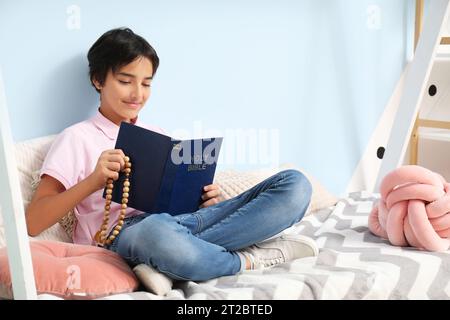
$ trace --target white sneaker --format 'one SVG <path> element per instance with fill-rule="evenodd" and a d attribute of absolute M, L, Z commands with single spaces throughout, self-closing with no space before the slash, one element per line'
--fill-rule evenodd
<path fill-rule="evenodd" d="M 294 235 L 283 235 L 277 238 L 258 243 L 238 251 L 250 260 L 251 264 L 251 269 L 261 269 L 300 258 L 317 256 L 319 252 L 316 242 L 311 238 L 301 235 Z"/>

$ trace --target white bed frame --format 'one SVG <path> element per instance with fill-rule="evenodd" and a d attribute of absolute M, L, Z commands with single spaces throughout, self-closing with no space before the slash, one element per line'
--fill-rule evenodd
<path fill-rule="evenodd" d="M 433 0 L 429 2 L 429 11 L 424 24 L 422 24 L 423 6 L 424 0 L 416 0 L 416 17 L 414 41 L 415 51 L 411 60 L 403 72 L 371 138 L 347 186 L 346 193 L 363 190 L 371 192 L 378 192 L 381 181 L 389 172 L 401 165 L 408 163 L 417 164 L 418 127 L 450 128 L 450 122 L 445 124 L 441 121 L 432 121 L 419 119 L 418 115 L 430 76 L 434 59 L 440 44 L 450 44 L 450 38 L 442 37 L 449 13 L 449 0 Z M 380 147 L 384 147 L 384 154 L 380 159 L 377 154 Z M 405 153 L 410 146 L 411 158 Z"/>
<path fill-rule="evenodd" d="M 414 56 L 405 79 L 403 92 L 386 148 L 375 186 L 375 191 L 378 191 L 381 181 L 389 172 L 403 164 L 407 148 L 426 88 L 438 47 L 440 44 L 449 11 L 449 0 L 434 0 L 430 1 L 429 12 L 418 42 Z"/>

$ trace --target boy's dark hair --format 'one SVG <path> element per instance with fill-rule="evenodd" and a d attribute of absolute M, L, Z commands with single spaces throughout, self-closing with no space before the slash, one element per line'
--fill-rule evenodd
<path fill-rule="evenodd" d="M 138 35 L 128 28 L 117 28 L 106 32 L 95 42 L 89 50 L 87 56 L 89 64 L 89 73 L 91 82 L 97 92 L 101 92 L 94 86 L 93 80 L 97 80 L 102 86 L 110 69 L 113 73 L 123 66 L 133 61 L 140 56 L 148 58 L 151 62 L 153 67 L 153 77 L 159 65 L 159 57 L 154 49 L 145 39 Z"/>

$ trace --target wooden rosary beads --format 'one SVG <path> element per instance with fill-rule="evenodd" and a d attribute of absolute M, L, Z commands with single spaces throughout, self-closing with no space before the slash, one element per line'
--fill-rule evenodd
<path fill-rule="evenodd" d="M 128 200 L 130 187 L 129 177 L 131 172 L 131 163 L 129 157 L 125 156 L 124 158 L 125 162 L 125 167 L 123 171 L 125 172 L 125 180 L 123 184 L 122 202 L 121 205 L 120 214 L 117 223 L 114 228 L 111 235 L 107 237 L 108 226 L 111 206 L 113 186 L 113 179 L 108 179 L 106 185 L 106 198 L 104 210 L 104 214 L 103 221 L 102 225 L 100 229 L 95 235 L 94 239 L 98 245 L 102 246 L 106 245 L 110 245 L 116 237 L 120 232 L 122 228 L 125 218 Z"/>

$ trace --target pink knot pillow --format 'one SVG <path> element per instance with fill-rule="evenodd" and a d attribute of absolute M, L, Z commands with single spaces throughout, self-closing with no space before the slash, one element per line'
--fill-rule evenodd
<path fill-rule="evenodd" d="M 31 253 L 37 290 L 38 294 L 48 293 L 67 299 L 92 299 L 119 293 L 126 293 L 135 291 L 138 286 L 138 281 L 130 267 L 126 263 L 118 254 L 105 249 L 87 245 L 82 245 L 60 242 L 40 240 L 30 242 Z M 6 247 L 0 249 L 0 298 L 13 299 L 13 294 Z"/>
<path fill-rule="evenodd" d="M 421 166 L 413 165 L 408 165 L 397 168 L 384 177 L 380 187 L 381 198 L 379 203 L 373 209 L 369 217 L 368 224 L 370 231 L 376 235 L 389 240 L 391 244 L 398 246 L 411 246 L 430 251 L 447 251 L 450 246 L 450 183 L 446 182 L 442 176 Z"/>

